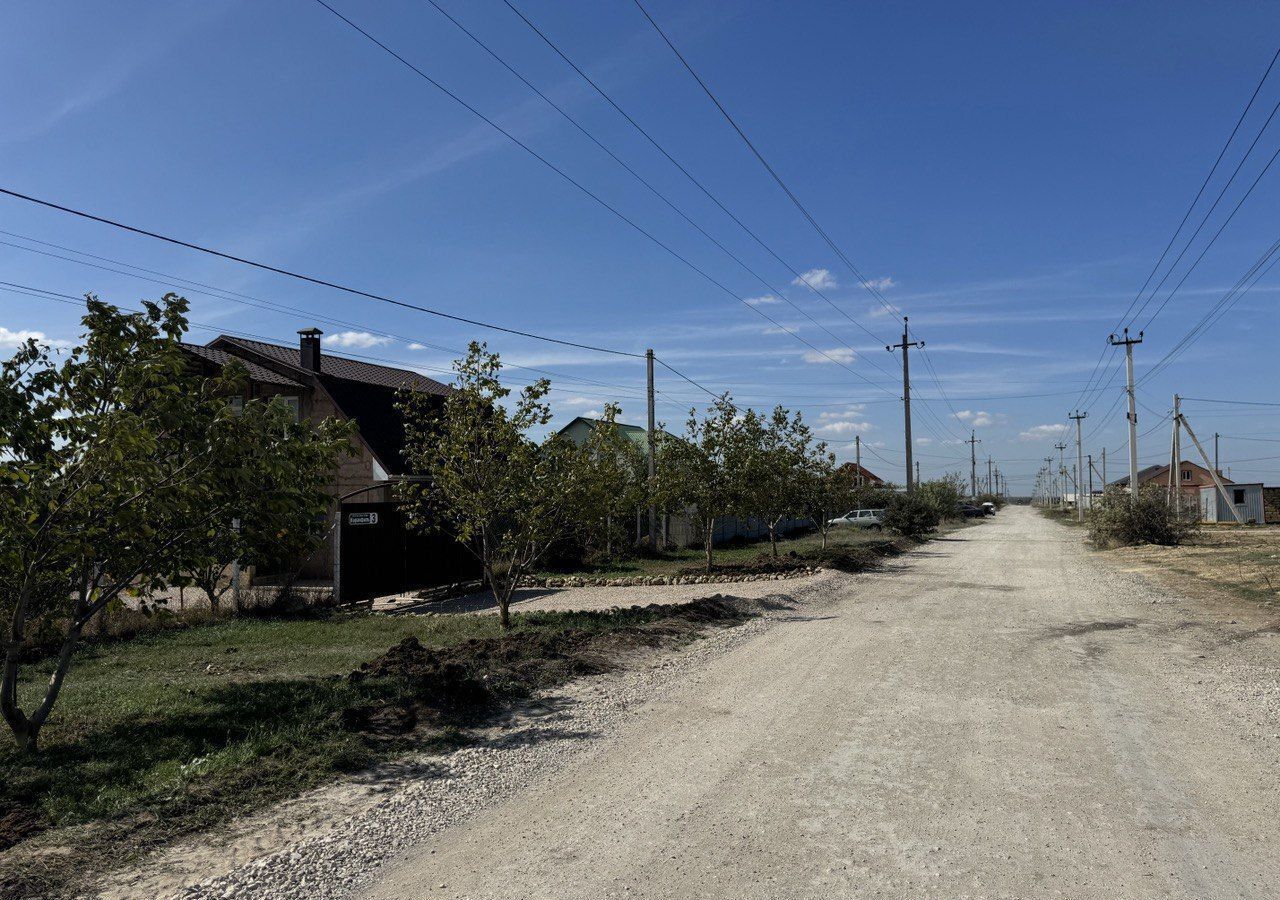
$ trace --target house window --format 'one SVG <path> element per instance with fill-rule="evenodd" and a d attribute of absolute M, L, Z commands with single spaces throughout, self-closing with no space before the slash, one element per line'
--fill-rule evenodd
<path fill-rule="evenodd" d="M 1246 492 L 1244 489 L 1240 489 L 1233 489 L 1233 503 L 1240 506 L 1246 502 L 1245 498 Z"/>
<path fill-rule="evenodd" d="M 1190 481 L 1192 478 L 1192 474 L 1191 470 L 1182 470 L 1181 476 L 1183 481 Z"/>
<path fill-rule="evenodd" d="M 232 410 L 234 415 L 238 417 L 242 415 L 244 410 L 245 402 L 244 398 L 241 396 L 233 396 L 229 398 L 229 405 Z"/>
<path fill-rule="evenodd" d="M 296 396 L 282 396 L 284 403 L 292 410 L 294 421 L 300 421 L 301 417 L 300 402 L 300 398 Z"/>

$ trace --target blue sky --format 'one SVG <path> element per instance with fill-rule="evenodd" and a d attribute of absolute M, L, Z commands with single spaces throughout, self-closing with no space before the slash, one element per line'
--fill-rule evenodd
<path fill-rule="evenodd" d="M 0 185 L 250 257 L 476 319 L 638 353 L 648 348 L 699 383 L 757 407 L 797 407 L 845 458 L 860 433 L 869 467 L 901 481 L 900 363 L 882 349 L 900 327 L 792 207 L 629 0 L 598 3 L 512 0 L 794 270 L 808 273 L 840 312 L 807 290 L 644 141 L 499 0 L 437 1 L 755 272 L 760 282 L 674 213 L 423 0 L 373 4 L 331 0 L 336 7 L 729 289 L 726 295 L 309 0 L 269 2 L 17 4 L 0 36 Z M 1268 4 L 839 4 L 649 0 L 648 8 L 819 222 L 891 303 L 909 315 L 949 402 L 921 357 L 913 357 L 916 450 L 925 476 L 967 469 L 968 429 L 1024 493 L 1119 320 L 1163 249 L 1274 52 L 1280 11 Z M 554 370 L 556 425 L 619 399 L 629 421 L 642 418 L 643 363 L 479 330 L 287 280 L 0 197 L 0 280 L 76 296 L 89 290 L 125 306 L 172 289 L 188 294 L 195 323 L 293 342 L 295 330 L 315 323 L 345 351 L 437 370 L 471 338 L 486 339 L 510 363 Z M 1142 461 L 1164 459 L 1171 396 L 1275 402 L 1278 269 L 1170 366 L 1140 382 Z M 1140 379 L 1280 235 L 1278 172 L 1269 172 L 1150 329 L 1136 356 Z M 1236 479 L 1280 483 L 1280 408 L 1187 403 L 1186 410 L 1201 436 L 1222 432 L 1222 460 Z M 75 307 L 0 290 L 0 354 L 25 332 L 74 341 Z M 1107 447 L 1112 478 L 1126 452 L 1117 388 L 1086 396 L 1086 452 Z M 1143 324 L 1280 143 L 1280 123 L 1272 124 L 1201 237 L 1138 324 Z M 1208 195 L 1213 196 L 1280 96 L 1280 71 L 1266 83 Z M 661 370 L 659 417 L 674 425 L 705 394 Z M 304 311 L 269 311 L 235 302 L 228 291 Z M 734 298 L 747 299 L 821 351 L 776 328 Z"/>

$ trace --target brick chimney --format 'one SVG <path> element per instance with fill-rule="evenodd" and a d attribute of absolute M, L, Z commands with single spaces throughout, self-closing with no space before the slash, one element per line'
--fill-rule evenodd
<path fill-rule="evenodd" d="M 300 364 L 302 368 L 317 373 L 321 373 L 321 337 L 323 333 L 320 329 L 312 327 L 298 332 L 300 339 Z"/>

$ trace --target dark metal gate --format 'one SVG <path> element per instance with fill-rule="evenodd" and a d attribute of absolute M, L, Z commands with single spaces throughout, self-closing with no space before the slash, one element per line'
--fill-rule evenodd
<path fill-rule="evenodd" d="M 450 537 L 442 534 L 423 535 L 405 528 L 404 515 L 396 502 L 341 503 L 340 510 L 339 539 L 335 576 L 338 602 L 356 603 L 380 596 L 476 577 L 479 568 L 467 550 Z"/>

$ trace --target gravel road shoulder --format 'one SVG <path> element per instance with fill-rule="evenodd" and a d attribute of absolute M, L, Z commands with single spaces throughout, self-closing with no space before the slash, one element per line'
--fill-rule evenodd
<path fill-rule="evenodd" d="M 608 607 L 643 602 L 679 602 L 720 592 L 766 601 L 764 614 L 736 627 L 714 631 L 680 651 L 646 655 L 619 672 L 575 682 L 538 699 L 497 727 L 483 731 L 477 743 L 447 755 L 416 755 L 317 790 L 220 829 L 179 841 L 134 869 L 113 875 L 96 896 L 109 900 L 129 900 L 143 896 L 161 898 L 333 898 L 347 896 L 387 860 L 412 850 L 429 836 L 492 805 L 559 768 L 594 740 L 607 735 L 641 706 L 691 682 L 709 660 L 760 636 L 776 623 L 797 615 L 792 608 L 836 597 L 854 577 L 831 571 L 802 579 L 723 585 L 690 585 L 637 588 L 572 589 L 555 593 L 615 597 Z M 770 590 L 738 591 L 756 586 Z M 584 608 L 577 605 L 538 608 Z"/>

